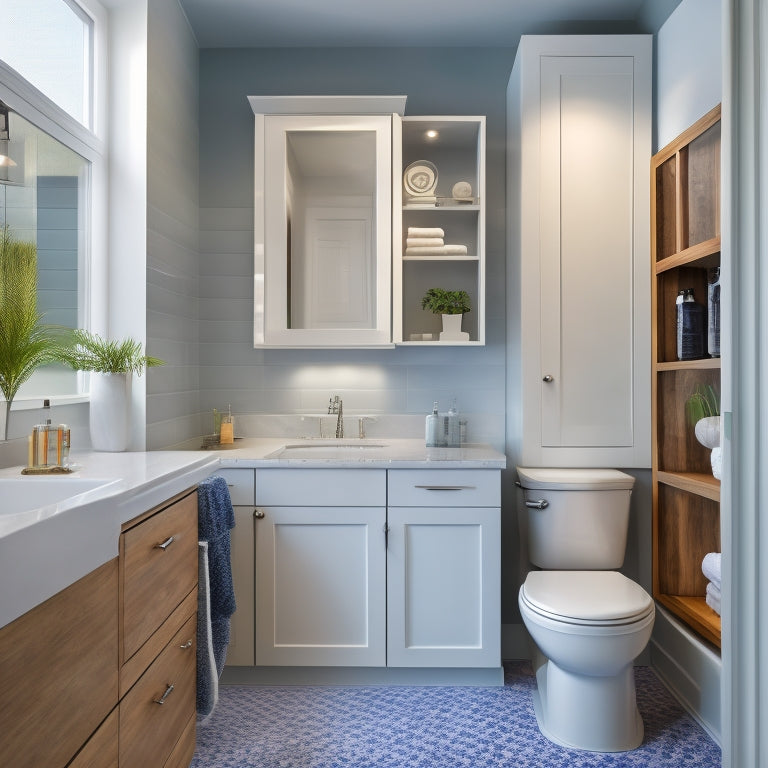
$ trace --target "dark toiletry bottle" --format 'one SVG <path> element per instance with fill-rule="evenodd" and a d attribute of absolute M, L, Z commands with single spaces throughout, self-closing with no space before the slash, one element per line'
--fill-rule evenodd
<path fill-rule="evenodd" d="M 695 301 L 693 289 L 689 288 L 679 292 L 677 303 L 677 355 L 679 360 L 689 360 L 702 358 L 705 353 L 705 335 L 706 325 L 705 321 L 706 313 L 705 307 Z"/>

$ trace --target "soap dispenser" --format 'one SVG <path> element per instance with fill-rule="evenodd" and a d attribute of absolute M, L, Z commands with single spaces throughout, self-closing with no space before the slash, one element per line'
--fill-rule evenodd
<path fill-rule="evenodd" d="M 433 405 L 433 412 L 426 417 L 426 428 L 425 433 L 426 443 L 426 447 L 438 447 L 438 427 L 439 423 L 438 404 L 436 400 Z"/>

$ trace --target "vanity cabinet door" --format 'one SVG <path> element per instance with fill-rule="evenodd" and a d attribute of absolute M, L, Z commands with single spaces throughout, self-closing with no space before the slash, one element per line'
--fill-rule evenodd
<path fill-rule="evenodd" d="M 499 508 L 423 507 L 391 508 L 389 512 L 389 531 L 387 573 L 388 619 L 387 663 L 391 667 L 498 667 L 500 663 L 500 514 Z"/>
<path fill-rule="evenodd" d="M 256 664 L 262 666 L 384 666 L 386 662 L 385 633 L 385 507 L 258 507 L 257 514 L 264 514 L 256 523 Z"/>

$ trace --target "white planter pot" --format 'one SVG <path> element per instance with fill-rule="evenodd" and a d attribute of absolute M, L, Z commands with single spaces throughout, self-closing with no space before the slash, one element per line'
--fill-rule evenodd
<path fill-rule="evenodd" d="M 462 324 L 463 314 L 442 314 L 442 331 L 439 337 L 441 341 L 463 341 L 468 340 L 469 336 L 468 332 L 462 332 L 461 327 Z"/>
<path fill-rule="evenodd" d="M 0 440 L 7 440 L 7 427 L 8 415 L 7 401 L 3 400 L 0 400 Z"/>
<path fill-rule="evenodd" d="M 713 416 L 700 419 L 695 426 L 695 435 L 698 441 L 705 447 L 711 449 L 720 446 L 721 416 Z"/>
<path fill-rule="evenodd" d="M 711 450 L 711 464 L 713 476 L 717 479 L 721 479 L 722 467 L 722 447 L 717 446 Z"/>
<path fill-rule="evenodd" d="M 96 451 L 117 452 L 124 451 L 128 448 L 130 433 L 131 379 L 128 374 L 114 373 L 90 373 L 90 433 L 92 449 Z"/>

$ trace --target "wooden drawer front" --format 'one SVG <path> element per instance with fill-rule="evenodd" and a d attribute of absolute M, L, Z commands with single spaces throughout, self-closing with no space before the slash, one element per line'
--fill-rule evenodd
<path fill-rule="evenodd" d="M 256 473 L 256 505 L 268 506 L 386 506 L 386 470 L 367 469 L 260 469 Z"/>
<path fill-rule="evenodd" d="M 190 719 L 195 716 L 196 698 L 196 615 L 190 618 L 164 649 L 136 684 L 123 699 L 120 705 L 120 768 L 149 768 L 153 766 L 163 766 L 174 750 Z"/>
<path fill-rule="evenodd" d="M 118 708 L 116 707 L 89 740 L 68 768 L 118 768 Z"/>
<path fill-rule="evenodd" d="M 224 477 L 227 483 L 233 505 L 254 505 L 254 470 L 250 469 L 220 469 L 214 475 Z"/>
<path fill-rule="evenodd" d="M 123 533 L 121 539 L 123 575 L 123 662 L 131 657 L 172 612 L 197 583 L 198 550 L 197 539 L 197 494 L 194 492 Z"/>
<path fill-rule="evenodd" d="M 0 630 L 0 766 L 18 768 L 63 768 L 73 757 L 117 703 L 117 651 L 118 621 L 117 598 L 118 570 L 116 557 Z"/>
<path fill-rule="evenodd" d="M 452 507 L 500 507 L 500 472 L 496 470 L 418 470 L 389 470 L 388 475 L 388 488 L 389 506 Z"/>

